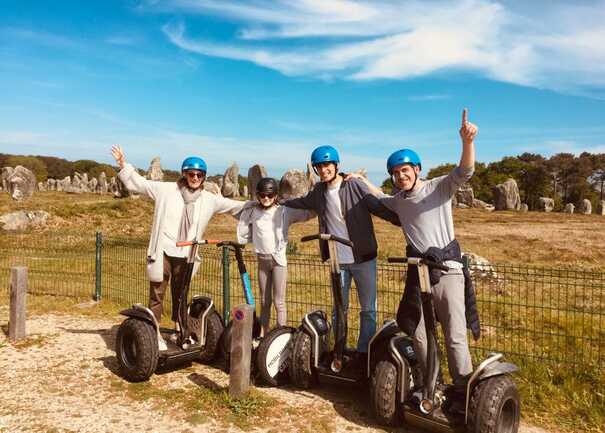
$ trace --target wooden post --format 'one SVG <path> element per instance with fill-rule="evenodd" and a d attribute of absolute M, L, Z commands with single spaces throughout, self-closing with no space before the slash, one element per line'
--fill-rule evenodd
<path fill-rule="evenodd" d="M 15 342 L 26 337 L 25 321 L 26 323 L 26 304 L 27 282 L 27 267 L 11 267 L 10 292 L 10 305 L 9 328 L 9 341 Z"/>
<path fill-rule="evenodd" d="M 251 353 L 253 319 L 254 307 L 247 304 L 243 304 L 235 307 L 232 312 L 231 316 L 233 321 L 232 326 L 231 345 L 230 368 L 229 392 L 231 397 L 236 398 L 240 398 L 246 395 L 249 389 L 250 383 Z"/>

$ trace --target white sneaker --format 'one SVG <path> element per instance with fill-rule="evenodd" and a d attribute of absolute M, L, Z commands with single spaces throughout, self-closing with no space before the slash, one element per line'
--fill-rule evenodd
<path fill-rule="evenodd" d="M 162 334 L 158 334 L 158 347 L 159 351 L 164 351 L 168 349 L 165 341 L 161 335 Z"/>

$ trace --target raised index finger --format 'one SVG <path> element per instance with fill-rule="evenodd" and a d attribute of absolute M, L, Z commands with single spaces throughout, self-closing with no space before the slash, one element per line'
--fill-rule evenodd
<path fill-rule="evenodd" d="M 462 126 L 464 126 L 467 122 L 468 113 L 468 109 L 466 108 L 464 108 L 462 115 Z"/>

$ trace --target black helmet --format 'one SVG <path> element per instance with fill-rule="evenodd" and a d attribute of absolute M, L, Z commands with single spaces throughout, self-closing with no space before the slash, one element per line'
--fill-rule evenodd
<path fill-rule="evenodd" d="M 257 184 L 256 188 L 256 192 L 259 193 L 270 194 L 277 195 L 278 191 L 278 185 L 277 181 L 273 178 L 265 177 L 260 180 Z"/>

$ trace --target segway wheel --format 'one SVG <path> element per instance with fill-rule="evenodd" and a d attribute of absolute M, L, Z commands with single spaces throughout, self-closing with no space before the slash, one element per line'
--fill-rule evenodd
<path fill-rule="evenodd" d="M 292 337 L 295 333 L 295 329 L 291 327 L 279 327 L 270 331 L 261 341 L 257 350 L 256 363 L 258 374 L 265 383 L 271 386 L 278 386 L 287 382 L 289 378 L 288 371 L 292 347 L 291 348 Z"/>
<path fill-rule="evenodd" d="M 520 413 L 520 397 L 516 386 L 510 375 L 502 375 L 486 379 L 476 385 L 472 393 L 469 406 L 469 413 L 467 429 L 468 433 L 517 433 L 519 427 Z"/>
<path fill-rule="evenodd" d="M 219 344 L 224 331 L 224 327 L 221 319 L 217 312 L 214 311 L 208 316 L 206 324 L 206 334 L 204 347 L 200 353 L 200 357 L 199 358 L 201 362 L 208 363 L 212 362 L 217 356 L 219 348 Z"/>
<path fill-rule="evenodd" d="M 303 389 L 309 389 L 314 382 L 315 378 L 311 365 L 312 350 L 311 345 L 311 337 L 305 332 L 301 330 L 294 334 L 293 338 L 291 360 L 289 372 L 290 376 L 294 385 Z"/>
<path fill-rule="evenodd" d="M 155 328 L 149 323 L 143 320 L 129 318 L 122 323 L 118 330 L 116 338 L 116 352 L 117 358 L 121 371 L 123 377 L 130 382 L 139 382 L 148 380 L 155 371 L 157 367 L 159 353 L 157 335 Z"/>
<path fill-rule="evenodd" d="M 397 373 L 396 366 L 391 362 L 387 360 L 381 360 L 375 367 L 371 380 L 371 388 L 370 393 L 372 407 L 376 418 L 380 424 L 388 426 L 396 426 L 402 419 L 401 407 L 397 403 Z"/>

